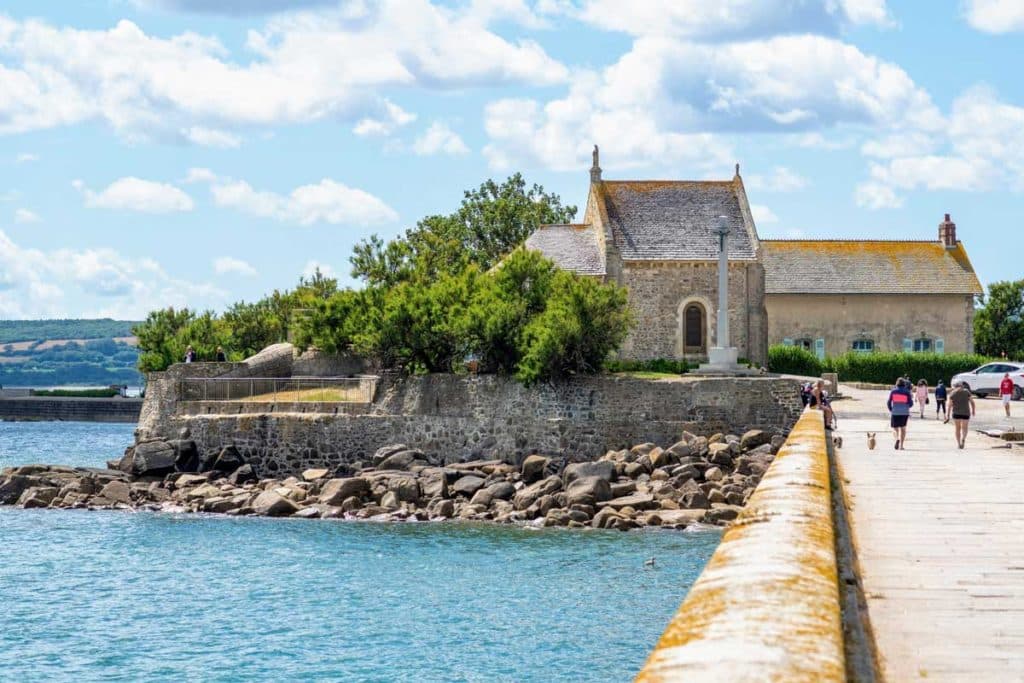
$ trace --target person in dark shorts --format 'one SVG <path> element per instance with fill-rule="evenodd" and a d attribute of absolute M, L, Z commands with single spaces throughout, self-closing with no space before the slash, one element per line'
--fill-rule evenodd
<path fill-rule="evenodd" d="M 947 408 L 947 397 L 948 391 L 942 380 L 939 380 L 935 390 L 936 406 L 936 412 L 937 420 L 941 412 L 944 423 L 948 423 L 949 419 L 949 416 Z"/>
<path fill-rule="evenodd" d="M 950 410 L 955 427 L 955 432 L 958 448 L 963 449 L 965 446 L 965 442 L 969 427 L 969 421 L 976 413 L 975 404 L 971 392 L 963 386 L 961 382 L 955 382 L 953 391 L 949 395 Z"/>
<path fill-rule="evenodd" d="M 907 425 L 913 403 L 913 397 L 906 380 L 900 377 L 896 386 L 890 393 L 887 403 L 891 416 L 891 426 L 895 437 L 894 448 L 898 450 L 905 448 Z"/>

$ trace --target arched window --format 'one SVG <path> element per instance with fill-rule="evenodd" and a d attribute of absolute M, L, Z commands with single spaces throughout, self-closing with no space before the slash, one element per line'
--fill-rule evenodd
<path fill-rule="evenodd" d="M 696 303 L 691 303 L 685 308 L 683 318 L 684 353 L 702 353 L 706 351 L 705 345 L 706 331 L 706 317 L 704 307 Z"/>

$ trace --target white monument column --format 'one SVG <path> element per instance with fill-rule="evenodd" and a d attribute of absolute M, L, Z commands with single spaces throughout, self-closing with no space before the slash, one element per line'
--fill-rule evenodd
<path fill-rule="evenodd" d="M 716 220 L 715 232 L 719 237 L 718 286 L 718 299 L 716 348 L 729 348 L 729 335 L 728 320 L 729 316 L 728 303 L 728 269 L 727 240 L 729 232 L 728 218 L 720 215 Z"/>
<path fill-rule="evenodd" d="M 729 332 L 728 279 L 728 266 L 727 239 L 730 231 L 729 220 L 726 216 L 720 216 L 716 218 L 714 232 L 719 236 L 718 296 L 717 326 L 715 344 L 709 351 L 709 362 L 701 367 L 701 371 L 734 373 L 741 370 L 737 365 L 738 350 L 730 345 Z"/>

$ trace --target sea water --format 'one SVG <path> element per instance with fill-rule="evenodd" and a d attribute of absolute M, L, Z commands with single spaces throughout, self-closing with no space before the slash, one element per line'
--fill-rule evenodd
<path fill-rule="evenodd" d="M 0 507 L 0 679 L 24 681 L 627 681 L 634 675 L 719 541 L 719 532 L 535 530 L 504 526 L 450 523 L 385 524 L 108 511 L 28 510 Z M 131 439 L 132 425 L 69 423 L 0 423 L 0 467 L 37 461 L 96 466 L 120 454 Z"/>

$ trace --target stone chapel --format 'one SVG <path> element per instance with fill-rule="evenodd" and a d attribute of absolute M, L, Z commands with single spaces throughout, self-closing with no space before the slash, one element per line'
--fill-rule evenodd
<path fill-rule="evenodd" d="M 948 215 L 939 226 L 939 240 L 759 240 L 738 165 L 730 181 L 604 180 L 595 145 L 589 191 L 581 224 L 543 225 L 526 239 L 526 248 L 538 250 L 566 269 L 625 286 L 635 318 L 635 326 L 618 354 L 626 359 L 676 358 L 702 363 L 714 342 L 718 295 L 717 266 L 719 243 L 714 228 L 718 216 L 728 220 L 729 321 L 730 339 L 742 358 L 766 365 L 768 344 L 798 344 L 822 357 L 851 351 L 973 351 L 973 315 L 975 298 L 984 292 Z"/>

